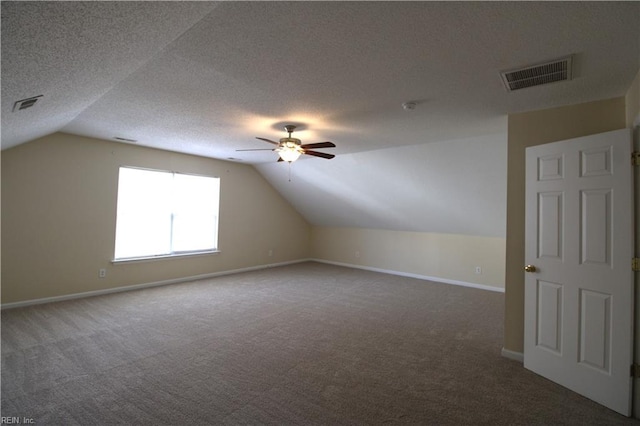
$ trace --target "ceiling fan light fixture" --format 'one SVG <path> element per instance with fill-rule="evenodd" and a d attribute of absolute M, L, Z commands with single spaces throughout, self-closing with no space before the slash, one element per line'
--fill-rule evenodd
<path fill-rule="evenodd" d="M 299 158 L 303 151 L 299 144 L 295 142 L 291 141 L 284 141 L 280 147 L 276 149 L 279 155 L 282 160 L 290 163 L 295 161 Z"/>
<path fill-rule="evenodd" d="M 269 139 L 258 137 L 256 138 L 273 145 L 277 146 L 270 150 L 278 153 L 279 157 L 278 161 L 284 161 L 291 163 L 295 161 L 303 154 L 326 159 L 332 159 L 336 155 L 312 150 L 318 148 L 334 148 L 337 146 L 332 142 L 328 141 L 308 144 L 302 144 L 300 139 L 294 138 L 290 134 L 295 130 L 296 126 L 292 125 L 286 125 L 285 130 L 289 133 L 288 137 L 282 138 L 277 142 Z M 252 151 L 263 150 L 261 149 L 247 149 L 238 151 Z"/>

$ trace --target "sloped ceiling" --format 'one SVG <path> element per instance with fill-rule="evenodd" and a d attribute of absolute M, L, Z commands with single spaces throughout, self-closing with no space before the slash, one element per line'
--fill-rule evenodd
<path fill-rule="evenodd" d="M 485 236 L 504 236 L 506 223 L 506 178 L 507 166 L 506 135 L 497 134 L 471 138 L 398 147 L 341 155 L 324 164 L 309 160 L 295 162 L 290 166 L 271 162 L 257 165 L 258 170 L 306 217 L 317 226 L 361 227 L 404 231 L 450 233 Z"/>
<path fill-rule="evenodd" d="M 117 137 L 136 140 L 139 145 L 253 164 L 311 223 L 329 226 L 357 226 L 501 236 L 504 231 L 506 160 L 506 114 L 590 101 L 624 95 L 639 68 L 640 34 L 640 2 L 44 2 L 2 1 L 2 150 L 57 131 L 112 140 Z M 575 77 L 570 81 L 508 93 L 501 84 L 500 71 L 550 60 L 573 53 Z M 305 142 L 334 141 L 336 159 L 304 158 L 293 164 L 291 183 L 287 164 L 275 164 L 273 151 L 240 152 L 236 149 L 270 148 L 255 136 L 278 140 L 286 123 L 300 126 L 295 135 Z M 463 170 L 454 159 L 473 155 L 477 146 L 486 146 L 485 167 L 473 167 L 472 158 L 465 159 Z M 459 219 L 454 212 L 475 207 L 489 224 Z M 12 112 L 14 101 L 42 94 L 42 98 L 29 110 Z M 438 196 L 448 207 L 439 213 L 426 199 Z M 408 100 L 418 103 L 414 111 L 404 111 L 400 105 Z M 476 179 L 469 185 L 460 180 L 461 169 L 466 177 Z M 392 199 L 379 196 L 382 190 L 393 193 Z"/>

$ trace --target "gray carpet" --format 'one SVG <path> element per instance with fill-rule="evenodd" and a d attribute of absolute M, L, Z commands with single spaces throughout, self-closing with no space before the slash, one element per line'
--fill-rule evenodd
<path fill-rule="evenodd" d="M 556 424 L 638 424 L 524 369 L 521 364 L 501 357 L 503 326 L 503 294 L 309 262 L 170 286 L 2 311 L 2 416 L 32 417 L 37 425 L 164 424 L 386 424 Z"/>

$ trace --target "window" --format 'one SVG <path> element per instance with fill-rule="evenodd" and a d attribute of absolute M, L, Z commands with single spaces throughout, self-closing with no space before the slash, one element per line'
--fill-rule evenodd
<path fill-rule="evenodd" d="M 115 252 L 114 259 L 119 260 L 174 255 L 217 250 L 218 230 L 219 195 L 220 178 L 190 175 L 171 172 L 146 170 L 127 167 L 120 167 L 119 174 Z"/>

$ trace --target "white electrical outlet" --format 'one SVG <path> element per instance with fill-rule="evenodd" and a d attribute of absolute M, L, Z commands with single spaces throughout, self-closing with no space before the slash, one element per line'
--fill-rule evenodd
<path fill-rule="evenodd" d="M 360 251 L 355 251 L 355 256 L 356 258 L 360 258 Z"/>
<path fill-rule="evenodd" d="M 268 251 L 268 255 L 269 257 L 273 256 L 273 249 L 269 249 Z"/>
<path fill-rule="evenodd" d="M 475 269 L 475 273 L 478 274 L 482 274 L 482 268 L 480 266 L 476 266 Z"/>
<path fill-rule="evenodd" d="M 99 275 L 98 273 L 99 278 L 105 278 L 106 276 L 106 269 L 102 268 L 103 269 L 99 269 Z"/>

